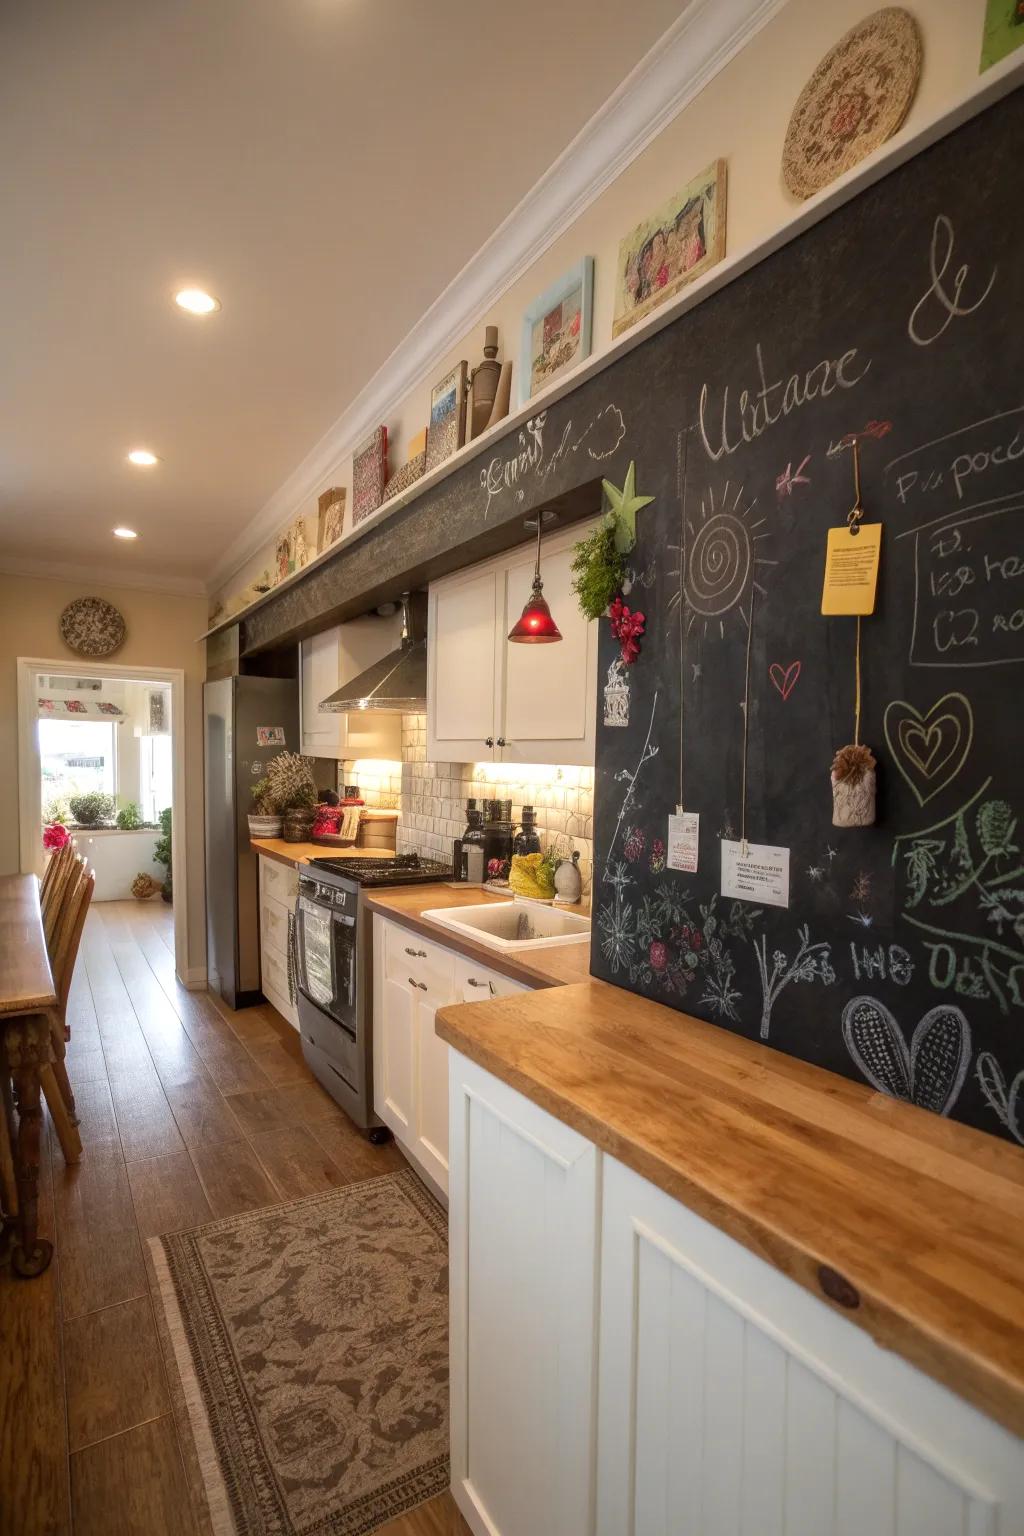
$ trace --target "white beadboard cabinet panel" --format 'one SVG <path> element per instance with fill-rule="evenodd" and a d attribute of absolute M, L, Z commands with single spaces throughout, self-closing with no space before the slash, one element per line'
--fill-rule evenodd
<path fill-rule="evenodd" d="M 877 1347 L 866 1333 L 682 1205 L 609 1157 L 602 1158 L 601 1276 L 596 1531 L 603 1536 L 1024 1536 L 1024 1445 L 894 1354 Z"/>
<path fill-rule="evenodd" d="M 592 1144 L 453 1050 L 450 1054 L 450 1190 L 452 1485 L 454 1497 L 476 1536 L 592 1536 L 594 1519 L 595 1355 L 599 1153 Z"/>
<path fill-rule="evenodd" d="M 430 584 L 428 610 L 428 761 L 470 762 L 493 759 L 495 738 L 500 734 L 495 716 L 499 661 L 496 617 L 499 601 L 499 570 L 494 564 Z"/>

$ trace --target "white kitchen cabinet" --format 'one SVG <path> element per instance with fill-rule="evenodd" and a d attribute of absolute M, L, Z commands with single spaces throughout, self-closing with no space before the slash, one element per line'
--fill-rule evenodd
<path fill-rule="evenodd" d="M 1024 1529 L 1024 1455 L 1019 1441 L 900 1358 L 876 1345 L 869 1335 L 695 1213 L 608 1156 L 603 1158 L 598 1399 L 597 1536 L 902 1536 L 1020 1536 Z"/>
<path fill-rule="evenodd" d="M 261 989 L 266 997 L 294 1028 L 299 1028 L 292 951 L 292 928 L 298 888 L 298 871 L 263 854 L 259 854 L 259 910 L 261 977 Z"/>
<path fill-rule="evenodd" d="M 682 1204 L 606 1154 L 455 1050 L 450 1052 L 451 1491 L 476 1536 L 1024 1536 L 1024 1448 L 1020 1440 L 871 1338 L 868 1333 Z"/>
<path fill-rule="evenodd" d="M 594 1528 L 594 1398 L 598 1197 L 598 1153 L 591 1143 L 453 1050 L 450 1054 L 451 1455 L 453 1495 L 475 1536 L 590 1536 Z"/>
<path fill-rule="evenodd" d="M 401 717 L 370 712 L 364 715 L 321 713 L 318 706 L 333 692 L 401 644 L 401 614 L 388 617 L 365 616 L 334 627 L 301 643 L 301 737 L 303 754 L 331 758 L 401 758 Z"/>
<path fill-rule="evenodd" d="M 597 680 L 597 625 L 584 620 L 571 589 L 571 549 L 590 529 L 584 524 L 547 536 L 542 547 L 543 590 L 564 639 L 553 645 L 509 644 L 507 634 L 519 617 L 532 589 L 536 546 L 531 542 L 493 561 L 430 585 L 428 624 L 428 761 L 532 762 L 588 765 L 594 762 Z"/>
<path fill-rule="evenodd" d="M 455 1001 L 483 1000 L 529 989 L 375 913 L 374 917 L 373 1006 L 374 1107 L 420 1172 L 444 1199 L 448 1194 L 448 1045 L 435 1034 L 435 1010 Z"/>
<path fill-rule="evenodd" d="M 494 757 L 494 741 L 499 732 L 496 721 L 498 650 L 496 623 L 499 599 L 499 571 L 492 563 L 432 584 L 429 590 L 428 619 L 428 761 L 482 761 Z"/>

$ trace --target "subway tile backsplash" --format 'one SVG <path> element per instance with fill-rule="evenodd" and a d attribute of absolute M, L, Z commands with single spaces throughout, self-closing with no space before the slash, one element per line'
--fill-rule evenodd
<path fill-rule="evenodd" d="M 563 835 L 579 853 L 585 891 L 589 891 L 593 852 L 593 770 L 589 768 L 480 763 L 426 762 L 426 716 L 408 715 L 402 718 L 402 764 L 377 761 L 347 761 L 339 764 L 339 783 L 357 782 L 368 805 L 399 809 L 398 852 L 417 852 L 426 857 L 451 859 L 453 841 L 464 831 L 466 798 L 504 798 L 513 801 L 513 817 L 518 821 L 523 803 L 536 808 L 538 830 L 545 846 L 550 836 Z"/>

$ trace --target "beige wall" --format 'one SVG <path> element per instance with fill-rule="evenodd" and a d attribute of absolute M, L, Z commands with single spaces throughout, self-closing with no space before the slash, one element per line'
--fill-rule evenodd
<path fill-rule="evenodd" d="M 431 370 L 431 377 L 387 412 L 392 473 L 407 459 L 409 443 L 428 421 L 430 386 L 462 357 L 473 366 L 482 359 L 483 323 L 498 324 L 503 357 L 512 359 L 518 370 L 520 322 L 524 307 L 583 255 L 595 257 L 593 352 L 598 354 L 610 347 L 617 251 L 620 238 L 716 157 L 728 160 L 728 255 L 762 241 L 793 217 L 801 205 L 782 184 L 780 165 L 785 130 L 796 98 L 820 57 L 848 27 L 874 9 L 871 0 L 789 0 L 788 4 L 618 178 L 505 294 L 478 326 Z M 924 42 L 924 70 L 907 126 L 923 125 L 946 108 L 978 79 L 985 0 L 910 0 L 909 7 L 919 22 Z M 235 574 L 215 596 L 223 601 L 240 592 L 275 563 L 273 541 Z M 304 514 L 310 551 L 316 550 L 316 496 L 292 514 Z M 337 484 L 348 487 L 351 507 L 351 459 L 346 459 L 318 490 Z M 513 403 L 519 398 L 514 372 Z"/>
<path fill-rule="evenodd" d="M 191 969 L 205 965 L 205 943 L 202 686 L 205 675 L 205 650 L 195 639 L 205 628 L 206 599 L 201 596 L 175 596 L 132 589 L 0 575 L 0 874 L 19 870 L 17 695 L 17 658 L 21 656 L 56 661 L 62 669 L 81 671 L 86 664 L 65 646 L 58 633 L 58 618 L 63 608 L 75 598 L 87 594 L 106 598 L 124 614 L 128 639 L 112 660 L 133 667 L 180 668 L 185 672 L 185 752 L 186 772 L 185 837 L 187 853 L 188 964 Z"/>

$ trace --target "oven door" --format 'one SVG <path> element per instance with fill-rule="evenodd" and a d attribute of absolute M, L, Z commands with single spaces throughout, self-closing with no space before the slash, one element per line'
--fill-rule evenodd
<path fill-rule="evenodd" d="M 316 1007 L 339 1023 L 354 1039 L 357 1031 L 356 1008 L 357 956 L 355 914 L 336 911 L 332 907 L 300 891 L 296 912 L 295 943 L 297 982 L 300 991 Z"/>

